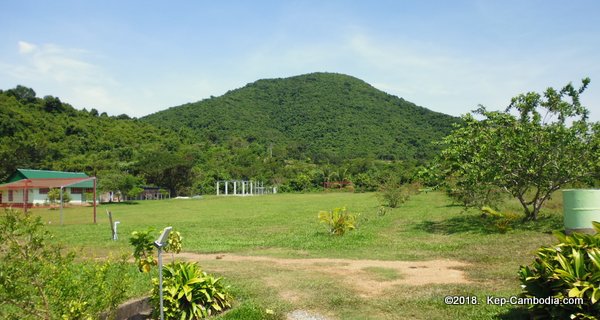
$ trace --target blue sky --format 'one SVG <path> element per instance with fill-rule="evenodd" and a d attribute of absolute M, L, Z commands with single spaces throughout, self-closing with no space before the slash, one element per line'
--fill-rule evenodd
<path fill-rule="evenodd" d="M 181 104 L 219 95 L 262 78 L 278 78 L 320 71 L 344 73 L 362 79 L 377 88 L 433 110 L 454 115 L 465 114 L 481 104 L 492 110 L 505 108 L 513 96 L 526 91 L 541 91 L 549 86 L 558 87 L 590 76 L 592 83 L 581 99 L 591 111 L 591 120 L 600 121 L 600 18 L 600 2 L 596 1 L 352 1 L 84 1 L 56 1 L 5 0 L 0 15 L 0 88 L 9 89 L 19 84 L 34 88 L 39 96 L 54 95 L 78 108 L 95 108 L 113 115 L 124 113 L 138 117 Z"/>

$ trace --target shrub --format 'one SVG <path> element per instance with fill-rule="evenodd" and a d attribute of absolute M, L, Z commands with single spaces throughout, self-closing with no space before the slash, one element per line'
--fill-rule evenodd
<path fill-rule="evenodd" d="M 349 213 L 345 207 L 340 208 L 334 208 L 333 210 L 325 211 L 320 211 L 318 215 L 318 219 L 323 223 L 327 225 L 330 234 L 335 235 L 344 235 L 347 231 L 354 230 L 356 227 L 357 218 L 356 215 Z"/>
<path fill-rule="evenodd" d="M 519 223 L 522 220 L 520 215 L 516 213 L 508 211 L 506 212 L 500 212 L 495 210 L 488 206 L 481 207 L 482 214 L 482 218 L 487 219 L 489 222 L 491 227 L 497 231 L 501 233 L 505 233 L 513 228 L 514 225 Z"/>
<path fill-rule="evenodd" d="M 163 298 L 165 319 L 200 319 L 221 312 L 231 307 L 232 298 L 227 289 L 221 282 L 222 278 L 216 278 L 203 272 L 196 263 L 182 262 L 174 262 L 163 267 Z M 134 246 L 134 256 L 140 272 L 149 272 L 153 266 L 158 263 L 154 255 L 153 237 L 151 233 L 155 230 L 150 229 L 142 232 L 137 231 L 133 232 L 129 242 Z M 182 248 L 182 238 L 179 232 L 171 231 L 166 245 L 162 250 L 166 252 L 179 253 Z M 160 312 L 160 296 L 159 283 L 157 278 L 152 279 L 154 285 L 150 301 L 154 308 L 154 313 L 157 317 Z"/>
<path fill-rule="evenodd" d="M 125 259 L 115 262 L 107 261 L 101 264 L 85 262 L 75 262 L 75 253 L 64 253 L 59 246 L 47 244 L 52 237 L 44 227 L 40 218 L 8 208 L 0 218 L 0 318 L 5 319 L 96 319 L 102 311 L 114 311 L 119 303 L 124 300 L 129 278 L 124 276 L 128 265 Z"/>
<path fill-rule="evenodd" d="M 388 210 L 385 206 L 379 206 L 377 211 L 377 215 L 380 217 L 382 217 L 386 215 Z"/>
<path fill-rule="evenodd" d="M 311 181 L 311 177 L 309 175 L 302 173 L 300 173 L 294 178 L 290 180 L 289 184 L 291 188 L 295 191 L 305 191 L 309 190 L 312 185 Z"/>
<path fill-rule="evenodd" d="M 407 201 L 413 195 L 417 194 L 419 191 L 419 185 L 415 183 L 409 184 L 401 184 L 394 179 L 389 179 L 380 187 L 378 195 L 382 204 L 392 208 L 395 208 Z"/>
<path fill-rule="evenodd" d="M 599 319 L 600 311 L 600 289 L 598 285 L 600 281 L 600 233 L 593 235 L 573 233 L 572 235 L 566 235 L 562 232 L 554 232 L 560 243 L 552 247 L 543 247 L 538 249 L 535 261 L 529 266 L 520 266 L 519 275 L 523 288 L 522 296 L 526 298 L 540 298 L 561 299 L 569 297 L 583 299 L 583 304 L 533 304 L 528 306 L 534 318 L 565 319 Z M 594 228 L 600 232 L 600 224 L 594 221 Z"/>
<path fill-rule="evenodd" d="M 52 188 L 48 191 L 47 198 L 48 202 L 53 205 L 57 203 L 60 204 L 61 197 L 60 194 L 60 189 L 58 188 Z M 62 198 L 62 202 L 63 204 L 67 204 L 72 200 L 71 196 L 68 192 L 64 191 L 63 190 Z"/>
<path fill-rule="evenodd" d="M 85 198 L 85 202 L 88 203 L 93 204 L 94 200 L 94 193 L 90 192 L 84 194 Z"/>
<path fill-rule="evenodd" d="M 130 244 L 134 247 L 133 255 L 139 270 L 146 273 L 150 271 L 152 266 L 157 265 L 157 260 L 154 256 L 154 249 L 155 251 L 154 241 L 155 237 L 150 234 L 155 230 L 151 229 L 144 231 L 136 231 L 132 232 L 132 235 L 129 240 Z M 182 250 L 182 238 L 179 232 L 173 230 L 169 235 L 167 244 L 163 249 L 164 252 L 178 253 Z"/>
<path fill-rule="evenodd" d="M 222 283 L 222 279 L 211 276 L 202 271 L 198 264 L 189 262 L 174 262 L 163 267 L 163 302 L 165 319 L 182 319 L 189 320 L 203 318 L 223 311 L 231 307 L 232 298 L 227 289 Z M 154 315 L 158 317 L 160 304 L 159 295 L 159 284 L 157 279 L 153 279 L 154 285 L 150 302 L 154 305 Z"/>
<path fill-rule="evenodd" d="M 134 231 L 131 236 L 129 240 L 130 244 L 134 246 L 133 256 L 140 272 L 149 272 L 151 269 L 151 267 L 157 265 L 157 261 L 153 254 L 155 248 L 153 242 L 154 237 L 150 234 L 154 229 L 149 229 L 145 231 Z"/>

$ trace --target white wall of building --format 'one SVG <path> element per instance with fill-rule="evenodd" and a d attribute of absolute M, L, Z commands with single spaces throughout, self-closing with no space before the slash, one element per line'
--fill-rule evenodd
<path fill-rule="evenodd" d="M 20 189 L 21 190 L 2 190 L 2 204 L 14 204 L 23 203 L 23 198 L 24 190 Z M 40 189 L 35 188 L 28 190 L 28 203 L 33 204 L 43 205 L 48 203 L 47 197 L 47 193 L 40 193 Z M 82 204 L 85 199 L 85 191 L 80 194 L 73 194 L 71 188 L 67 187 L 64 192 L 68 192 L 70 194 L 71 198 L 70 204 Z M 9 193 L 12 192 L 12 199 L 13 200 L 9 201 Z"/>

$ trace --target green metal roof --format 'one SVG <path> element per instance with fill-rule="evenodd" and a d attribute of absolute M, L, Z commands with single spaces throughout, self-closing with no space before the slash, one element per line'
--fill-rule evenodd
<path fill-rule="evenodd" d="M 71 185 L 70 185 L 67 187 L 74 188 L 93 188 L 93 181 L 85 181 L 83 182 Z"/>
<path fill-rule="evenodd" d="M 42 170 L 22 169 L 18 169 L 8 180 L 8 182 L 13 182 L 18 181 L 24 179 L 54 179 L 77 178 L 86 178 L 90 177 L 86 174 L 81 172 L 68 172 L 58 171 Z M 93 181 L 85 181 L 71 186 L 69 187 L 82 188 L 93 188 Z"/>
<path fill-rule="evenodd" d="M 8 182 L 12 182 L 17 181 L 23 179 L 43 179 L 72 178 L 86 178 L 89 176 L 84 173 L 80 172 L 67 172 L 57 171 L 41 170 L 21 169 L 17 169 L 16 173 L 12 175 Z"/>

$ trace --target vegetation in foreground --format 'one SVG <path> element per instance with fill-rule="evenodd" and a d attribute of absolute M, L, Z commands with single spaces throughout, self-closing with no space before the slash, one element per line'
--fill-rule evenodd
<path fill-rule="evenodd" d="M 600 281 L 600 222 L 594 222 L 595 235 L 573 233 L 569 236 L 562 232 L 557 232 L 556 235 L 560 243 L 551 247 L 543 247 L 538 250 L 534 262 L 529 266 L 522 266 L 519 271 L 519 277 L 523 287 L 523 297 L 559 301 L 576 298 L 582 300 L 577 303 L 535 303 L 529 305 L 533 316 L 539 318 L 562 319 L 579 319 L 596 320 L 600 315 L 600 289 L 598 285 Z"/>
<path fill-rule="evenodd" d="M 164 267 L 162 275 L 163 281 L 163 309 L 165 319 L 194 320 L 208 317 L 223 312 L 231 307 L 231 302 L 233 298 L 223 284 L 222 278 L 214 277 L 204 272 L 196 262 L 185 262 L 173 261 Z M 155 256 L 155 244 L 152 230 L 146 231 L 134 231 L 129 239 L 130 244 L 134 247 L 133 256 L 140 271 L 147 273 L 152 270 L 152 266 L 156 266 L 158 261 Z M 178 231 L 171 231 L 165 244 L 160 248 L 166 253 L 176 254 L 182 251 L 182 237 Z M 152 278 L 153 287 L 150 298 L 150 302 L 153 308 L 153 317 L 160 318 L 160 295 L 159 278 Z"/>
<path fill-rule="evenodd" d="M 115 316 L 114 312 L 119 303 L 125 300 L 130 282 L 126 276 L 129 266 L 125 259 L 115 261 L 107 260 L 101 263 L 74 260 L 76 255 L 72 252 L 65 252 L 55 244 L 49 244 L 51 236 L 41 222 L 40 218 L 12 209 L 5 209 L 0 218 L 0 318 L 8 319 L 96 319 L 104 312 L 111 320 Z"/>

